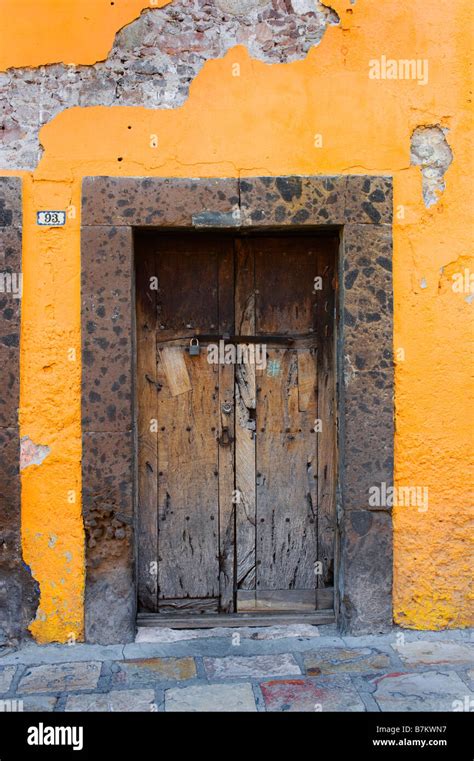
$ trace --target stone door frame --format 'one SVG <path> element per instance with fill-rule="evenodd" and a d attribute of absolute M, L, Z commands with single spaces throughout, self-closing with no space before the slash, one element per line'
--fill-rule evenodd
<path fill-rule="evenodd" d="M 28 625 L 35 616 L 39 600 L 39 586 L 23 559 L 21 533 L 20 435 L 19 430 L 20 360 L 21 301 L 14 292 L 7 278 L 22 276 L 22 232 L 23 228 L 22 205 L 22 178 L 14 176 L 1 176 L 0 181 L 0 275 L 2 279 L 0 292 L 0 510 L 0 645 L 13 644 L 26 636 Z"/>
<path fill-rule="evenodd" d="M 336 176 L 249 177 L 244 179 L 87 177 L 83 181 L 81 239 L 82 455 L 83 510 L 86 539 L 85 637 L 87 642 L 116 643 L 134 640 L 136 623 L 136 548 L 135 544 L 136 488 L 135 331 L 134 228 L 153 228 L 158 230 L 313 231 L 330 228 L 340 230 L 337 348 L 338 462 L 335 591 L 335 616 L 341 631 L 364 634 L 386 631 L 392 625 L 392 520 L 389 506 L 369 507 L 369 488 L 382 484 L 393 485 L 394 417 L 393 392 L 392 178 L 384 176 Z"/>

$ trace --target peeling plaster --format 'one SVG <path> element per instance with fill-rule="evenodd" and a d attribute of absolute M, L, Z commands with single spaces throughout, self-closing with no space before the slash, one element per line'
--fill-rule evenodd
<path fill-rule="evenodd" d="M 50 453 L 50 448 L 46 445 L 39 445 L 34 443 L 28 436 L 21 437 L 20 467 L 20 471 L 32 465 L 40 465 Z"/>
<path fill-rule="evenodd" d="M 440 269 L 438 283 L 438 295 L 443 295 L 447 293 L 466 294 L 464 301 L 469 304 L 472 302 L 474 294 L 474 258 L 469 255 L 464 255 L 443 265 Z"/>
<path fill-rule="evenodd" d="M 421 126 L 415 129 L 411 138 L 411 165 L 421 166 L 423 197 L 424 203 L 427 208 L 437 203 L 441 194 L 445 189 L 444 175 L 453 160 L 453 155 L 446 138 L 448 130 L 437 125 Z"/>
<path fill-rule="evenodd" d="M 240 0 L 180 0 L 171 5 L 143 12 L 141 16 L 118 32 L 107 60 L 90 66 L 68 66 L 61 64 L 43 66 L 38 69 L 27 68 L 9 69 L 0 75 L 0 105 L 2 112 L 0 147 L 0 166 L 24 170 L 35 168 L 43 153 L 38 138 L 40 128 L 65 109 L 98 105 L 143 106 L 150 108 L 178 108 L 188 99 L 190 85 L 206 62 L 223 57 L 229 49 L 237 45 L 245 45 L 253 58 L 270 63 L 284 63 L 304 59 L 311 47 L 319 44 L 328 25 L 339 24 L 339 18 L 335 11 L 315 0 L 293 0 L 293 8 L 289 0 L 246 0 L 243 5 Z M 246 11 L 236 16 L 236 8 Z"/>

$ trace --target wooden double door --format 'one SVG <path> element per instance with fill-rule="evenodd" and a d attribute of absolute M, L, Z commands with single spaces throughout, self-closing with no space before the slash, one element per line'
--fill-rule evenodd
<path fill-rule="evenodd" d="M 138 478 L 138 551 L 139 611 L 164 615 L 287 612 L 303 614 L 332 608 L 335 519 L 336 426 L 334 364 L 336 235 L 235 237 L 197 233 L 178 236 L 144 232 L 136 235 Z"/>

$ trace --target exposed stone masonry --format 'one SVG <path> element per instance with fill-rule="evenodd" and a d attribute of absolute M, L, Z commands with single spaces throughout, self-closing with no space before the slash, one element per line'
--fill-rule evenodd
<path fill-rule="evenodd" d="M 134 21 L 117 33 L 114 44 L 107 59 L 92 66 L 69 66 L 61 63 L 39 67 L 11 69 L 0 75 L 0 167 L 7 169 L 34 169 L 41 156 L 38 130 L 63 110 L 78 106 L 144 106 L 148 108 L 175 108 L 181 106 L 188 97 L 190 85 L 206 61 L 220 58 L 235 45 L 245 45 L 253 58 L 270 63 L 284 63 L 304 58 L 312 46 L 319 43 L 328 25 L 339 23 L 336 12 L 314 0 L 178 0 L 163 8 L 146 10 Z"/>

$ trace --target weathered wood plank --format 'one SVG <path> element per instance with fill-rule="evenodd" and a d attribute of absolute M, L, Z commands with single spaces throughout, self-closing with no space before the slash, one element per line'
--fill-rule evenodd
<path fill-rule="evenodd" d="M 208 363 L 206 353 L 195 357 L 184 355 L 193 391 L 172 398 L 162 363 L 158 359 L 158 381 L 162 387 L 159 393 L 158 412 L 159 420 L 158 443 L 159 480 L 159 592 L 159 598 L 198 597 L 217 597 L 219 592 L 218 540 L 218 457 L 216 435 L 218 420 L 217 369 Z"/>
<path fill-rule="evenodd" d="M 255 546 L 256 495 L 255 472 L 255 427 L 256 405 L 256 384 L 255 365 L 236 365 L 235 381 L 235 481 L 238 498 L 236 505 L 236 583 L 238 589 L 254 589 L 256 563 Z M 235 240 L 235 247 L 235 331 L 237 335 L 253 335 L 255 331 L 255 307 L 254 254 L 247 240 Z"/>
<path fill-rule="evenodd" d="M 316 505 L 314 499 L 314 485 L 311 480 L 315 465 L 315 435 L 311 433 L 312 416 L 307 412 L 300 412 L 298 408 L 297 353 L 291 349 L 268 349 L 269 363 L 266 373 L 259 377 L 257 399 L 257 541 L 257 595 L 260 589 L 312 589 L 316 587 L 314 571 L 316 556 Z"/>
<path fill-rule="evenodd" d="M 190 331 L 205 333 L 216 333 L 218 321 L 217 277 L 218 253 L 222 238 L 213 235 L 199 236 L 195 235 L 169 236 L 160 234 L 154 237 L 153 249 L 159 257 L 160 269 L 158 308 L 158 341 L 163 342 L 186 334 Z"/>
<path fill-rule="evenodd" d="M 320 610 L 334 609 L 334 588 L 330 587 L 322 588 L 316 588 L 316 608 Z"/>
<path fill-rule="evenodd" d="M 316 411 L 317 407 L 316 402 L 317 375 L 316 362 L 316 358 L 314 349 L 308 350 L 299 350 L 297 355 L 298 363 L 298 393 L 299 411 L 302 412 L 310 410 Z"/>
<path fill-rule="evenodd" d="M 233 500 L 235 487 L 234 470 L 235 449 L 233 440 L 228 446 L 219 446 L 218 453 L 219 481 L 219 557 L 220 609 L 221 613 L 232 613 L 235 609 L 235 512 L 236 504 Z M 218 284 L 219 303 L 218 307 L 219 333 L 234 333 L 234 254 L 232 242 L 224 239 L 219 257 Z M 219 434 L 221 438 L 226 427 L 231 437 L 235 439 L 235 416 L 234 393 L 235 374 L 233 365 L 219 364 L 218 380 L 219 408 Z"/>
<path fill-rule="evenodd" d="M 186 344 L 170 347 L 169 342 L 187 331 L 204 332 L 216 331 L 218 326 L 218 260 L 221 243 L 217 237 L 183 238 L 157 241 L 158 252 L 161 313 L 159 320 L 157 351 L 158 411 L 158 453 L 159 475 L 158 500 L 159 532 L 159 600 L 186 598 L 217 598 L 219 594 L 219 521 L 218 444 L 216 440 L 219 424 L 218 367 L 207 362 L 207 350 L 190 357 Z M 169 354 L 165 348 L 181 356 L 180 383 L 170 373 L 171 364 L 163 361 Z M 187 385 L 186 374 L 191 388 L 188 392 L 174 395 L 179 388 Z"/>
<path fill-rule="evenodd" d="M 160 601 L 160 614 L 164 614 L 183 613 L 196 615 L 201 614 L 218 613 L 219 609 L 219 598 L 177 598 L 173 599 L 169 598 Z"/>
<path fill-rule="evenodd" d="M 255 255 L 255 279 L 257 292 L 256 305 L 256 333 L 294 334 L 312 332 L 314 328 L 313 322 L 315 295 L 312 291 L 313 280 L 315 276 L 313 239 L 294 237 L 258 237 L 251 242 Z"/>
<path fill-rule="evenodd" d="M 259 627 L 296 624 L 303 623 L 317 626 L 334 623 L 336 618 L 332 609 L 318 610 L 311 613 L 300 612 L 296 613 L 269 612 L 228 614 L 224 617 L 220 614 L 215 615 L 211 614 L 194 616 L 189 614 L 164 615 L 160 614 L 139 614 L 137 621 L 139 627 L 168 627 L 177 629 L 200 628 L 213 628 L 221 626 L 232 627 L 252 626 Z"/>
<path fill-rule="evenodd" d="M 317 249 L 318 275 L 322 277 L 322 290 L 318 293 L 317 310 L 318 362 L 318 418 L 322 423 L 322 432 L 317 434 L 318 456 L 318 559 L 322 564 L 322 573 L 317 576 L 318 587 L 332 587 L 334 583 L 334 554 L 336 519 L 336 475 L 337 452 L 336 448 L 335 329 L 335 304 L 336 268 L 338 245 L 338 238 L 333 238 L 320 242 Z"/>
<path fill-rule="evenodd" d="M 181 347 L 174 347 L 164 346 L 159 349 L 161 362 L 163 366 L 171 396 L 176 396 L 191 391 L 191 385 L 185 362 L 184 355 L 185 348 Z"/>
<path fill-rule="evenodd" d="M 259 590 L 256 596 L 252 591 L 238 591 L 238 606 L 240 611 L 246 612 L 250 612 L 258 610 L 297 612 L 298 611 L 314 611 L 316 607 L 316 589 L 302 590 Z"/>
<path fill-rule="evenodd" d="M 316 371 L 314 357 L 316 337 L 306 350 L 288 343 L 288 347 L 268 348 L 268 370 L 258 381 L 257 404 L 257 602 L 262 590 L 315 589 L 316 535 L 316 439 L 313 431 L 316 408 Z M 255 240 L 257 307 L 257 332 L 306 336 L 315 333 L 314 319 L 316 296 L 313 286 L 316 273 L 316 256 L 312 238 L 270 238 Z"/>
<path fill-rule="evenodd" d="M 140 256 L 137 263 L 136 282 L 136 324 L 137 346 L 138 456 L 138 509 L 137 522 L 139 553 L 138 578 L 138 597 L 141 608 L 152 611 L 157 610 L 157 570 L 158 548 L 157 511 L 157 477 L 158 473 L 156 420 L 157 416 L 156 337 L 156 289 L 150 289 L 151 278 L 157 275 L 154 257 L 147 251 Z"/>

